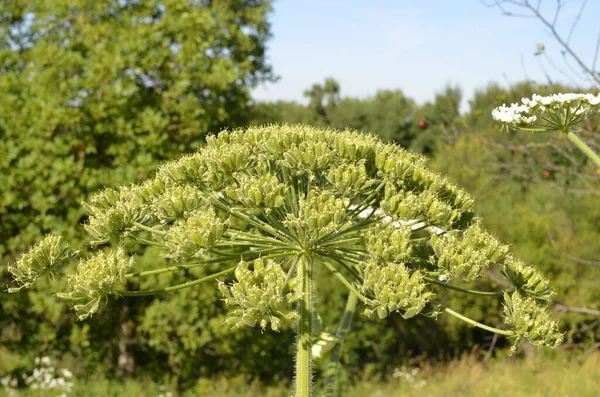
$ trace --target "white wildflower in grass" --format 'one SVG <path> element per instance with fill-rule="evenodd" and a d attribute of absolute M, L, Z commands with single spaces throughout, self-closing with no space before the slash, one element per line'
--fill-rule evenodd
<path fill-rule="evenodd" d="M 30 375 L 24 374 L 22 375 L 25 385 L 31 390 L 50 390 L 61 393 L 60 396 L 67 396 L 71 391 L 74 385 L 69 379 L 72 378 L 72 373 L 66 369 L 57 370 L 52 364 L 52 360 L 46 356 L 44 357 L 37 357 L 34 361 L 35 367 Z M 13 386 L 14 388 L 16 385 L 16 379 Z"/>
<path fill-rule="evenodd" d="M 307 397 L 311 394 L 312 360 L 317 357 L 330 360 L 326 373 L 324 396 L 334 396 L 340 352 L 358 303 L 365 315 L 382 318 L 398 313 L 406 319 L 419 315 L 435 315 L 444 312 L 477 327 L 518 339 L 525 338 L 539 346 L 554 345 L 560 336 L 555 322 L 539 314 L 551 292 L 544 278 L 507 254 L 509 248 L 482 228 L 472 209 L 473 198 L 444 178 L 426 168 L 425 158 L 371 136 L 349 131 L 322 130 L 306 126 L 271 126 L 226 132 L 207 138 L 207 145 L 195 153 L 161 166 L 153 180 L 125 188 L 104 190 L 93 196 L 85 206 L 91 215 L 85 226 L 97 251 L 79 263 L 74 274 L 68 276 L 70 290 L 57 295 L 70 300 L 81 320 L 94 314 L 109 297 L 154 295 L 210 283 L 207 287 L 218 287 L 230 312 L 226 325 L 235 328 L 250 326 L 276 331 L 296 325 L 296 397 Z M 509 291 L 525 298 L 528 305 L 512 304 L 507 329 L 492 328 L 445 307 L 443 290 L 477 295 L 482 299 L 500 298 L 505 291 L 491 291 L 492 283 L 483 291 L 466 289 L 453 284 L 455 278 L 465 282 L 486 278 L 486 269 L 499 266 L 513 286 Z M 319 318 L 315 303 L 315 277 L 328 277 L 348 288 L 348 300 L 339 326 L 332 332 L 322 325 L 319 338 L 313 320 Z M 207 265 L 222 267 L 211 275 L 155 290 L 125 291 L 126 279 L 157 276 L 166 272 L 182 271 Z M 28 286 L 54 262 L 55 255 L 42 255 L 43 261 L 30 260 L 41 249 L 36 248 L 15 267 L 15 280 L 22 286 Z M 122 249 L 131 241 L 161 249 L 163 256 L 154 270 L 136 271 L 134 257 Z M 504 111 L 504 120 L 512 119 L 530 105 L 519 105 Z M 525 327 L 514 317 L 536 311 L 536 320 Z M 530 121 L 533 114 L 518 119 Z"/>
<path fill-rule="evenodd" d="M 596 116 L 600 111 L 600 95 L 588 94 L 567 93 L 546 96 L 534 95 L 530 98 L 523 98 L 520 104 L 516 102 L 509 106 L 503 105 L 491 111 L 493 119 L 504 124 L 505 126 L 521 130 L 535 132 L 557 132 L 565 135 L 600 168 L 600 156 L 578 137 L 579 124 L 586 119 Z"/>

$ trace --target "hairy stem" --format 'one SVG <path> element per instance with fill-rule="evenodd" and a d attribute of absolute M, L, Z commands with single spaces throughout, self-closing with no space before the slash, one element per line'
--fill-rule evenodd
<path fill-rule="evenodd" d="M 596 165 L 596 166 L 600 168 L 600 157 L 584 142 L 574 133 L 570 131 L 567 134 L 567 136 L 573 144 L 574 144 L 590 158 Z"/>
<path fill-rule="evenodd" d="M 345 338 L 350 329 L 353 317 L 355 312 L 358 299 L 357 295 L 351 292 L 348 297 L 344 313 L 339 327 L 336 333 L 337 344 L 332 353 L 329 360 L 325 374 L 325 378 L 324 397 L 332 397 L 336 396 L 336 390 L 338 385 L 339 369 L 339 362 Z"/>
<path fill-rule="evenodd" d="M 298 318 L 296 353 L 296 397 L 310 397 L 311 393 L 312 363 L 311 351 L 312 343 L 312 334 L 313 296 L 312 285 L 313 259 L 309 256 L 304 254 L 298 257 L 297 264 L 297 275 L 299 282 L 297 289 L 301 296 L 298 302 L 297 310 Z"/>

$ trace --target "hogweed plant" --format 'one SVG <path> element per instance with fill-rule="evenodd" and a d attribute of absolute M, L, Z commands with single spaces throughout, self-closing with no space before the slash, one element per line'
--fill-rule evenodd
<path fill-rule="evenodd" d="M 473 200 L 466 193 L 425 167 L 425 158 L 371 136 L 349 131 L 341 132 L 302 126 L 272 126 L 220 133 L 207 139 L 207 145 L 197 152 L 161 166 L 153 179 L 138 185 L 101 191 L 84 204 L 90 215 L 84 226 L 96 251 L 80 260 L 74 273 L 67 276 L 70 290 L 57 296 L 70 300 L 80 321 L 94 314 L 109 297 L 154 295 L 205 284 L 218 287 L 230 312 L 226 322 L 231 328 L 254 327 L 276 331 L 290 324 L 297 326 L 295 396 L 311 396 L 313 358 L 327 356 L 325 395 L 334 395 L 341 347 L 359 303 L 365 316 L 382 319 L 395 312 L 407 320 L 419 314 L 436 316 L 444 312 L 477 327 L 507 336 L 516 343 L 523 339 L 537 346 L 557 346 L 563 339 L 544 307 L 551 294 L 548 281 L 537 270 L 512 256 L 507 247 L 484 229 L 472 211 Z M 69 247 L 60 236 L 52 234 L 26 252 L 10 269 L 18 286 L 10 291 L 30 286 L 43 274 L 59 275 L 59 266 L 81 254 Z M 443 305 L 437 298 L 442 288 L 487 298 L 504 297 L 504 325 L 503 330 L 479 323 Z M 317 320 L 314 283 L 316 277 L 332 277 L 348 289 L 346 308 L 336 333 L 315 334 Z M 209 265 L 223 267 L 211 275 L 159 289 L 136 291 L 124 289 L 125 281 Z M 130 241 L 161 248 L 169 266 L 146 271 L 136 271 L 136 259 L 122 248 Z M 486 276 L 487 269 L 497 266 L 512 287 L 498 292 L 471 290 L 456 286 L 453 281 L 473 281 Z"/>
<path fill-rule="evenodd" d="M 534 95 L 530 98 L 523 98 L 521 103 L 514 103 L 509 106 L 503 105 L 491 111 L 493 118 L 507 126 L 515 129 L 539 133 L 552 132 L 557 132 L 564 135 L 577 147 L 583 152 L 600 168 L 600 156 L 596 153 L 584 142 L 577 135 L 579 124 L 584 120 L 592 117 L 600 113 L 600 95 L 569 93 L 546 96 Z"/>

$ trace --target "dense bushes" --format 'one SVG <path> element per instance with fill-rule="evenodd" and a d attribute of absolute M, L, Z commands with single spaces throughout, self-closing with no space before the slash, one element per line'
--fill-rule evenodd
<path fill-rule="evenodd" d="M 253 0 L 196 2 L 184 0 L 169 0 L 159 2 L 89 0 L 45 2 L 41 1 L 6 1 L 0 8 L 0 167 L 0 256 L 2 260 L 2 285 L 9 284 L 4 267 L 21 251 L 51 229 L 60 230 L 71 239 L 79 239 L 84 229 L 67 226 L 83 222 L 85 217 L 77 200 L 98 189 L 138 181 L 148 177 L 160 162 L 201 146 L 207 132 L 245 124 L 251 88 L 273 76 L 265 59 L 265 45 L 270 33 L 267 15 L 271 6 L 269 1 Z M 110 308 L 111 313 L 77 325 L 61 301 L 47 299 L 56 287 L 41 284 L 40 291 L 7 296 L 4 291 L 0 302 L 0 337 L 4 349 L 23 355 L 22 365 L 28 366 L 35 353 L 57 350 L 57 354 L 71 353 L 92 369 L 103 364 L 126 373 L 133 369 L 132 352 L 155 367 L 167 346 L 145 343 L 135 331 L 146 309 L 156 314 L 151 301 L 136 302 L 122 301 Z"/>

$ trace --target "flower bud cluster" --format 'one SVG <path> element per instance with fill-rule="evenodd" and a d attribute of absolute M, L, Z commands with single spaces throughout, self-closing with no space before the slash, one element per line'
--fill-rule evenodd
<path fill-rule="evenodd" d="M 251 208 L 263 208 L 272 209 L 281 207 L 284 203 L 287 192 L 287 186 L 279 181 L 275 175 L 269 173 L 261 176 L 251 176 L 243 175 L 236 178 L 238 182 L 238 186 L 229 186 L 226 190 L 227 196 L 233 200 L 241 203 L 245 206 Z"/>
<path fill-rule="evenodd" d="M 208 251 L 220 240 L 223 234 L 227 229 L 229 222 L 218 218 L 213 209 L 210 208 L 205 210 L 191 213 L 188 218 L 178 220 L 173 226 L 168 229 L 163 241 L 166 245 L 167 257 L 177 259 L 206 259 Z"/>
<path fill-rule="evenodd" d="M 300 199 L 300 215 L 297 217 L 291 216 L 287 223 L 298 229 L 303 229 L 312 233 L 313 237 L 321 236 L 341 228 L 348 223 L 348 218 L 347 211 L 350 201 L 346 198 L 337 198 L 328 191 L 314 189 L 310 191 L 305 199 Z"/>
<path fill-rule="evenodd" d="M 225 304 L 236 308 L 230 312 L 231 316 L 227 320 L 227 324 L 232 324 L 235 329 L 244 326 L 254 327 L 258 325 L 264 330 L 269 324 L 272 330 L 279 331 L 283 323 L 287 323 L 296 319 L 296 313 L 291 305 L 300 297 L 293 292 L 296 284 L 296 280 L 287 281 L 286 276 L 280 264 L 272 260 L 257 259 L 253 263 L 252 270 L 247 262 L 241 261 L 236 268 L 235 277 L 237 281 L 228 286 L 220 281 L 219 288 L 224 298 Z"/>
<path fill-rule="evenodd" d="M 380 226 L 367 232 L 363 237 L 363 243 L 370 256 L 383 263 L 388 262 L 407 262 L 411 256 L 413 247 L 411 243 L 411 231 L 408 227 L 398 227 L 389 223 Z"/>
<path fill-rule="evenodd" d="M 429 190 L 422 191 L 421 193 L 416 193 L 412 191 L 399 191 L 394 187 L 387 183 L 385 190 L 385 197 L 381 200 L 380 206 L 386 214 L 395 219 L 404 220 L 419 219 L 426 220 L 430 225 L 445 228 L 449 227 L 461 217 L 462 211 L 454 208 L 449 204 L 439 199 L 435 193 Z"/>
<path fill-rule="evenodd" d="M 88 203 L 84 203 L 84 207 L 90 212 L 90 217 L 84 227 L 88 233 L 92 238 L 92 244 L 96 245 L 106 243 L 115 238 L 119 238 L 125 234 L 133 228 L 135 222 L 145 222 L 151 217 L 147 209 L 146 197 L 150 197 L 151 194 L 159 193 L 164 186 L 160 182 L 157 182 L 132 188 L 126 187 L 119 190 L 107 189 L 91 197 Z"/>
<path fill-rule="evenodd" d="M 233 144 L 248 144 L 260 152 L 272 152 L 281 155 L 286 150 L 294 146 L 298 146 L 303 141 L 312 137 L 320 136 L 322 138 L 324 134 L 321 131 L 297 128 L 297 126 L 289 125 L 276 125 L 271 125 L 256 127 L 250 127 L 245 130 L 230 130 L 222 131 L 217 135 L 207 136 L 207 147 L 216 149 Z"/>
<path fill-rule="evenodd" d="M 154 200 L 152 207 L 155 217 L 159 219 L 161 223 L 169 223 L 179 219 L 188 217 L 192 213 L 207 205 L 206 200 L 201 191 L 189 185 L 179 186 L 175 185 L 170 187 L 161 195 Z"/>
<path fill-rule="evenodd" d="M 282 165 L 294 170 L 300 170 L 313 172 L 328 168 L 332 161 L 334 156 L 333 152 L 328 146 L 326 142 L 322 142 L 304 141 L 296 147 L 293 147 L 283 153 L 283 158 Z"/>
<path fill-rule="evenodd" d="M 470 281 L 479 277 L 482 270 L 502 261 L 508 256 L 508 246 L 501 243 L 493 236 L 481 228 L 479 224 L 474 224 L 464 231 L 453 231 L 440 235 L 432 234 L 430 241 L 435 255 L 430 258 L 431 263 L 436 263 L 442 273 L 441 276 L 446 279 L 450 279 L 456 277 L 460 277 L 466 281 Z"/>
<path fill-rule="evenodd" d="M 14 266 L 9 265 L 8 270 L 11 274 L 13 278 L 20 286 L 16 288 L 9 288 L 8 292 L 16 292 L 23 288 L 28 288 L 39 278 L 45 274 L 52 274 L 56 271 L 55 269 L 79 253 L 71 249 L 61 236 L 54 234 L 49 234 L 41 241 L 33 246 L 25 253 L 21 255 Z"/>
<path fill-rule="evenodd" d="M 510 257 L 506 262 L 502 273 L 511 283 L 515 288 L 525 296 L 532 297 L 539 301 L 548 301 L 553 293 L 550 287 L 550 283 L 541 273 L 531 266 L 529 266 L 520 261 Z"/>
<path fill-rule="evenodd" d="M 205 180 L 205 176 L 207 169 L 205 159 L 202 153 L 197 153 L 184 156 L 178 160 L 166 164 L 160 167 L 157 173 L 157 179 L 164 180 L 168 180 L 177 183 L 192 183 L 196 185 L 201 186 Z"/>
<path fill-rule="evenodd" d="M 505 293 L 504 298 L 504 321 L 514 333 L 515 345 L 522 339 L 526 340 L 530 343 L 537 347 L 555 347 L 562 343 L 563 335 L 558 332 L 558 323 L 552 320 L 545 308 L 539 305 L 533 297 L 526 297 L 517 292 L 511 294 Z M 511 350 L 517 350 L 514 345 Z"/>
<path fill-rule="evenodd" d="M 232 174 L 248 167 L 253 164 L 252 148 L 246 144 L 237 144 L 234 143 L 222 146 L 216 149 L 208 148 L 202 153 L 205 154 L 205 162 L 209 173 L 208 177 L 213 185 L 217 185 L 230 178 Z"/>
<path fill-rule="evenodd" d="M 348 197 L 353 197 L 371 187 L 378 182 L 367 175 L 366 167 L 362 164 L 349 164 L 345 163 L 337 167 L 331 168 L 327 174 L 327 178 L 334 188 L 336 192 Z"/>
<path fill-rule="evenodd" d="M 364 134 L 359 134 L 347 130 L 342 133 L 330 134 L 333 138 L 332 148 L 335 148 L 338 154 L 343 158 L 352 161 L 374 159 L 376 149 L 381 143 L 379 139 L 373 136 Z"/>
<path fill-rule="evenodd" d="M 421 273 L 417 271 L 411 271 L 403 263 L 382 262 L 375 260 L 371 260 L 365 263 L 363 271 L 363 282 L 360 288 L 362 292 L 374 297 L 367 305 L 371 308 L 365 310 L 365 315 L 370 316 L 375 312 L 381 320 L 386 317 L 392 312 L 398 312 L 406 319 L 411 318 L 421 312 L 433 294 L 426 290 L 426 284 Z"/>
<path fill-rule="evenodd" d="M 423 193 L 429 191 L 423 198 L 430 201 L 429 205 L 432 205 L 434 201 L 441 201 L 437 204 L 433 206 L 448 205 L 461 212 L 470 211 L 472 207 L 473 199 L 468 194 L 437 174 L 431 171 L 426 168 L 426 159 L 422 156 L 415 154 L 406 152 L 400 148 L 389 145 L 379 145 L 375 160 L 376 165 L 379 170 L 388 176 L 389 180 L 393 180 L 398 186 L 390 186 L 390 188 L 398 188 L 403 191 L 418 195 Z M 385 195 L 389 197 L 390 192 Z"/>
<path fill-rule="evenodd" d="M 423 156 L 413 153 L 408 152 L 398 146 L 381 144 L 377 146 L 377 151 L 375 155 L 375 164 L 378 169 L 390 177 L 390 179 L 395 180 L 402 181 L 413 176 L 413 172 L 417 169 L 425 169 L 426 160 Z"/>
<path fill-rule="evenodd" d="M 133 263 L 133 258 L 126 255 L 122 248 L 115 250 L 99 251 L 92 256 L 80 262 L 77 267 L 75 274 L 69 276 L 68 280 L 70 291 L 65 293 L 57 293 L 58 297 L 71 300 L 79 319 L 82 320 L 92 315 L 96 312 L 102 300 L 106 300 L 110 294 L 116 295 L 115 289 L 120 284 L 124 283 L 124 277 L 127 270 Z"/>

